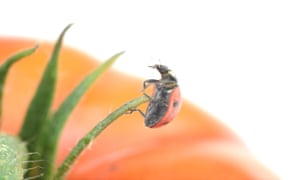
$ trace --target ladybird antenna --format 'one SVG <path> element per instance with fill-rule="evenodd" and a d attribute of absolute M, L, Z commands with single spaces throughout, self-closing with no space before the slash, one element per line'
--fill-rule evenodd
<path fill-rule="evenodd" d="M 154 57 L 152 56 L 150 56 L 152 62 L 154 59 Z"/>
<path fill-rule="evenodd" d="M 161 65 L 162 63 L 161 59 L 158 59 L 159 64 Z"/>
<path fill-rule="evenodd" d="M 152 62 L 156 61 L 155 65 L 156 64 L 161 65 L 162 63 L 162 62 L 161 58 L 156 58 L 152 56 L 150 56 Z M 154 64 L 153 62 L 152 64 Z"/>

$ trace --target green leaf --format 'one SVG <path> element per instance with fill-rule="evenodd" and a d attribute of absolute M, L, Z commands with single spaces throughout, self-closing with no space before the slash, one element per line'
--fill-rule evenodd
<path fill-rule="evenodd" d="M 24 120 L 23 125 L 21 129 L 20 136 L 22 140 L 31 140 L 36 137 L 37 137 L 40 132 L 41 128 L 45 122 L 49 113 L 53 98 L 54 94 L 56 81 L 57 71 L 58 58 L 62 44 L 63 38 L 66 32 L 70 27 L 72 25 L 68 25 L 63 31 L 59 37 L 56 43 L 49 62 L 46 67 L 45 71 L 42 77 L 41 81 L 35 94 L 32 100 Z"/>
<path fill-rule="evenodd" d="M 76 159 L 80 154 L 91 142 L 94 139 L 107 127 L 119 117 L 124 114 L 128 112 L 128 110 L 133 109 L 134 109 L 141 104 L 145 103 L 146 102 L 150 100 L 147 96 L 143 96 L 132 100 L 126 103 L 111 113 L 103 120 L 98 123 L 92 130 L 88 132 L 88 134 L 83 137 L 72 150 L 68 155 L 62 164 L 58 169 L 55 175 L 54 179 L 63 179 L 70 168 L 74 163 Z"/>
<path fill-rule="evenodd" d="M 0 134 L 0 176 L 1 180 L 4 179 L 10 180 L 15 179 L 23 179 L 24 170 L 23 167 L 24 162 L 26 162 L 26 157 L 27 152 L 26 150 L 25 143 L 22 143 L 19 138 L 13 137 L 8 135 Z"/>
<path fill-rule="evenodd" d="M 0 67 L 0 128 L 1 126 L 2 108 L 2 104 L 3 94 L 4 86 L 6 78 L 6 76 L 9 70 L 14 63 L 17 62 L 23 58 L 30 55 L 35 52 L 35 51 L 38 47 L 39 46 L 35 46 L 34 48 L 27 49 L 20 52 L 12 56 L 5 61 Z"/>
<path fill-rule="evenodd" d="M 27 147 L 29 152 L 38 152 L 42 149 L 38 143 L 38 139 L 41 135 L 44 128 L 47 124 L 48 116 L 50 113 L 50 109 L 52 104 L 55 88 L 57 76 L 57 70 L 59 54 L 61 49 L 63 38 L 66 32 L 71 26 L 70 23 L 63 31 L 60 35 L 54 47 L 54 49 L 45 70 L 37 90 L 30 104 L 22 127 L 19 135 L 22 140 L 28 142 Z M 40 174 L 39 169 L 37 172 L 29 172 L 32 174 L 28 176 L 31 176 L 36 174 Z M 32 164 L 32 166 L 36 166 L 39 164 Z M 31 168 L 31 166 L 28 167 Z"/>
<path fill-rule="evenodd" d="M 109 68 L 117 59 L 124 52 L 120 52 L 113 56 L 108 60 L 101 65 L 95 70 L 86 77 L 73 91 L 60 106 L 56 112 L 52 115 L 48 125 L 47 130 L 43 136 L 41 142 L 43 142 L 43 151 L 42 151 L 44 162 L 43 166 L 45 170 L 45 174 L 44 179 L 50 179 L 53 171 L 58 141 L 62 130 L 67 119 L 76 105 L 87 90 L 103 72 Z"/>

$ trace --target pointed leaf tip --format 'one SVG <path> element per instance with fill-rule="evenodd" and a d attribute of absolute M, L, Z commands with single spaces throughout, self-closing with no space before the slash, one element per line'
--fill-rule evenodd
<path fill-rule="evenodd" d="M 2 102 L 4 86 L 7 74 L 8 74 L 8 72 L 14 63 L 20 60 L 25 57 L 30 55 L 34 53 L 38 47 L 38 45 L 35 46 L 35 47 L 27 49 L 13 55 L 7 59 L 4 63 L 0 65 L 0 128 L 1 126 L 1 122 L 2 106 Z"/>

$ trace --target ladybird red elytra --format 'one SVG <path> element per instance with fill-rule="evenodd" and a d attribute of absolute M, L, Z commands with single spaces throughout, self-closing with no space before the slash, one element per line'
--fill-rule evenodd
<path fill-rule="evenodd" d="M 181 108 L 182 102 L 180 90 L 177 81 L 176 77 L 171 74 L 171 70 L 165 65 L 159 65 L 149 66 L 149 67 L 157 69 L 161 75 L 161 79 L 157 80 L 158 79 L 149 79 L 144 81 L 143 86 L 143 92 L 149 85 L 154 85 L 154 89 L 152 97 L 144 93 L 148 98 L 149 96 L 150 101 L 145 114 L 140 110 L 138 110 L 144 117 L 145 124 L 147 127 L 154 128 L 160 127 L 168 123 L 174 119 L 174 118 L 179 112 Z"/>

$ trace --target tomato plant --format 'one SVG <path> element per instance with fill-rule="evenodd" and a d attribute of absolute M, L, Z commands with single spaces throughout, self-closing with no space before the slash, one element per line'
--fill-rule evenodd
<path fill-rule="evenodd" d="M 175 119 L 167 125 L 156 129 L 144 127 L 143 118 L 138 114 L 124 115 L 111 125 L 98 137 L 90 144 L 89 148 L 82 153 L 68 175 L 67 179 L 190 179 L 278 179 L 275 175 L 255 159 L 236 135 L 222 123 L 209 114 L 184 99 L 181 111 Z M 96 81 L 84 96 L 71 114 L 60 138 L 56 167 L 60 164 L 78 141 L 85 134 L 112 111 L 129 100 L 141 95 L 143 80 L 114 70 L 110 69 Z M 53 47 L 53 43 L 43 42 L 34 54 L 25 58 L 18 62 L 11 68 L 5 84 L 3 100 L 2 125 L 1 130 L 6 133 L 17 135 L 19 131 L 27 109 L 40 80 Z M 63 101 L 83 78 L 98 66 L 99 62 L 94 58 L 73 48 L 63 47 L 59 57 L 57 85 L 55 89 L 54 100 L 51 110 L 55 111 Z M 37 41 L 30 39 L 3 37 L 0 40 L 0 65 L 10 55 L 22 49 L 34 46 Z"/>

